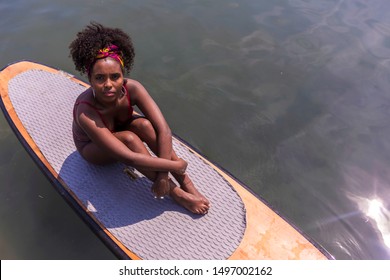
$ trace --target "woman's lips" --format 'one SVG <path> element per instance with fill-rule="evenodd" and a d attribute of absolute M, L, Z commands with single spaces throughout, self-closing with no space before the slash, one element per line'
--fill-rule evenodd
<path fill-rule="evenodd" d="M 115 92 L 111 91 L 107 91 L 109 92 L 104 92 L 104 95 L 108 96 L 112 96 L 115 95 Z"/>

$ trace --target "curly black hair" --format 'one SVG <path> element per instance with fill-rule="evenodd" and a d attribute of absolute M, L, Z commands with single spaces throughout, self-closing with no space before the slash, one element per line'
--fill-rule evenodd
<path fill-rule="evenodd" d="M 70 54 L 74 62 L 75 68 L 82 74 L 88 74 L 89 69 L 91 68 L 96 60 L 96 56 L 99 50 L 107 47 L 111 45 L 116 45 L 121 51 L 124 64 L 124 69 L 128 74 L 133 66 L 135 53 L 132 41 L 129 35 L 128 35 L 122 30 L 118 28 L 109 28 L 95 22 L 91 22 L 85 29 L 77 33 L 76 39 L 69 44 Z"/>

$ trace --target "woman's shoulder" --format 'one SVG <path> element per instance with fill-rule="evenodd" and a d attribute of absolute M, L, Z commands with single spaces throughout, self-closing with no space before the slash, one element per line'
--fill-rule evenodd
<path fill-rule="evenodd" d="M 97 113 L 97 107 L 95 104 L 91 88 L 89 88 L 78 96 L 75 102 L 74 109 L 76 114 L 79 115 L 81 112 L 86 113 L 91 116 L 95 116 Z"/>
<path fill-rule="evenodd" d="M 91 87 L 87 89 L 79 95 L 76 99 L 76 104 L 80 102 L 87 102 L 91 101 L 93 95 L 92 93 L 92 89 Z"/>
<path fill-rule="evenodd" d="M 142 84 L 138 81 L 133 79 L 127 78 L 125 80 L 125 84 L 127 88 L 129 91 L 133 91 L 135 90 L 144 88 Z"/>
<path fill-rule="evenodd" d="M 126 79 L 126 87 L 128 92 L 130 96 L 134 102 L 133 104 L 135 104 L 141 98 L 146 95 L 148 95 L 147 91 L 143 85 L 138 81 L 133 79 Z"/>

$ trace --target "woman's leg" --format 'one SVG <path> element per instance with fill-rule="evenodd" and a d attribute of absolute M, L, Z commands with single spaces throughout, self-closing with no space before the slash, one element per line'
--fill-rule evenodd
<path fill-rule="evenodd" d="M 157 153 L 157 136 L 154 128 L 148 119 L 141 117 L 136 119 L 129 125 L 128 129 L 138 135 L 142 141 L 146 143 L 154 153 Z M 184 190 L 196 196 L 201 198 L 209 206 L 209 201 L 197 190 L 193 183 L 188 174 L 184 174 L 184 175 L 172 173 L 172 174 L 179 183 Z M 172 148 L 172 152 L 171 159 L 173 160 L 177 160 L 180 158 L 176 154 Z"/>
<path fill-rule="evenodd" d="M 190 193 L 186 193 L 186 192 L 177 187 L 173 181 L 169 180 L 161 183 L 169 184 L 170 191 L 169 195 L 179 204 L 195 214 L 203 214 L 207 213 L 208 207 L 206 207 L 203 200 L 196 196 Z M 86 160 L 92 163 L 102 165 L 111 163 L 115 162 L 115 159 L 101 149 L 95 144 L 92 142 L 89 143 L 82 149 L 81 154 Z M 134 133 L 130 131 L 120 131 L 113 134 L 126 145 L 130 149 L 135 152 L 140 153 L 146 154 L 151 156 L 149 152 L 143 143 L 143 141 Z M 141 170 L 138 170 L 143 174 L 149 179 L 153 182 L 157 179 L 157 172 Z"/>
<path fill-rule="evenodd" d="M 113 163 L 116 161 L 112 156 L 100 148 L 94 143 L 90 142 L 80 151 L 81 155 L 88 161 L 94 164 L 103 165 Z M 128 131 L 120 131 L 113 134 L 131 150 L 137 153 L 140 153 L 151 156 L 149 152 L 144 145 L 138 136 L 132 132 Z M 138 170 L 145 176 L 152 181 L 154 181 L 157 175 L 157 172 L 141 170 Z"/>

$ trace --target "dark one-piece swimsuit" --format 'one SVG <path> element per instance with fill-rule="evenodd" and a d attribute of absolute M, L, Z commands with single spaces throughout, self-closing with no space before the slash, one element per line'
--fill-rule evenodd
<path fill-rule="evenodd" d="M 76 115 L 76 111 L 79 104 L 85 104 L 89 106 L 95 110 L 100 117 L 104 125 L 108 128 L 108 126 L 103 116 L 99 110 L 94 105 L 87 101 L 76 101 L 73 110 L 73 119 L 72 130 L 74 142 L 76 147 L 80 153 L 84 147 L 92 141 L 78 123 Z M 129 119 L 124 123 L 118 122 L 120 121 L 115 122 L 114 126 L 114 130 L 109 129 L 112 132 L 120 131 L 124 126 L 129 124 L 134 119 L 133 112 L 133 108 L 131 104 L 131 100 L 130 95 L 126 87 L 127 86 L 123 86 L 125 94 L 128 100 L 128 109 Z"/>

